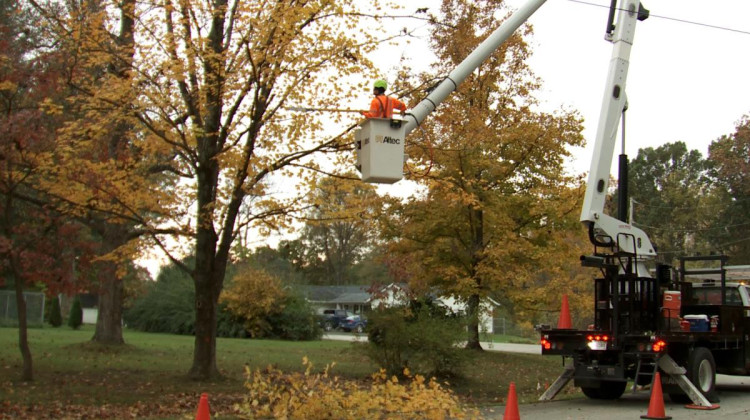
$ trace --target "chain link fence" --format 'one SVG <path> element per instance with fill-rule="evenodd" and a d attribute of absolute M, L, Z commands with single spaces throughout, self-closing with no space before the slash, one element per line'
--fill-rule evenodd
<path fill-rule="evenodd" d="M 43 325 L 44 319 L 44 312 L 45 298 L 43 293 L 39 292 L 24 292 L 23 294 L 26 301 L 26 307 L 27 321 L 29 326 L 39 326 Z M 18 315 L 15 292 L 7 290 L 0 290 L 0 325 L 9 326 L 16 326 L 18 323 Z"/>
<path fill-rule="evenodd" d="M 512 319 L 503 317 L 497 317 L 493 319 L 493 330 L 495 334 L 513 336 L 523 337 L 527 337 L 532 331 L 526 328 L 522 328 L 515 324 Z"/>

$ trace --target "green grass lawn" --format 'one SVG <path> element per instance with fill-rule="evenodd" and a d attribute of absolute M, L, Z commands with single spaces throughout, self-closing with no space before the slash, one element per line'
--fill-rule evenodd
<path fill-rule="evenodd" d="M 201 392 L 209 393 L 213 411 L 220 413 L 222 409 L 242 400 L 245 393 L 243 386 L 245 365 L 254 369 L 272 365 L 284 371 L 302 371 L 302 359 L 305 355 L 321 370 L 329 363 L 335 362 L 334 374 L 350 378 L 365 380 L 377 369 L 354 343 L 336 341 L 293 342 L 272 340 L 234 339 L 217 339 L 217 365 L 225 378 L 212 382 L 194 382 L 186 377 L 192 362 L 194 337 L 147 333 L 128 330 L 124 332 L 125 346 L 113 348 L 92 343 L 93 327 L 86 327 L 80 330 L 47 327 L 29 330 L 35 380 L 29 383 L 20 382 L 21 358 L 18 346 L 18 331 L 14 328 L 0 328 L 0 405 L 0 413 L 13 407 L 16 412 L 22 407 L 32 413 L 26 418 L 33 418 L 45 410 L 76 410 L 94 406 L 121 412 L 125 410 L 142 418 L 153 418 L 155 408 L 165 407 L 164 413 L 194 413 Z M 468 404 L 477 405 L 500 403 L 506 398 L 510 382 L 515 382 L 520 403 L 535 401 L 543 391 L 544 385 L 552 382 L 562 370 L 560 359 L 507 353 L 467 351 L 468 361 L 460 376 L 449 380 L 447 385 Z M 578 395 L 572 387 L 567 395 Z"/>

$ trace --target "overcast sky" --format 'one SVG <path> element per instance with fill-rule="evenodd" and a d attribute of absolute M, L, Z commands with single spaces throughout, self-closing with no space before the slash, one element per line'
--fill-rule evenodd
<path fill-rule="evenodd" d="M 651 18 L 637 24 L 626 91 L 628 99 L 626 152 L 632 160 L 640 147 L 655 147 L 670 142 L 683 141 L 706 156 L 709 143 L 719 137 L 733 133 L 736 122 L 750 110 L 750 0 L 647 0 L 642 3 L 651 13 Z M 530 62 L 535 74 L 544 81 L 539 97 L 544 101 L 545 110 L 554 110 L 562 106 L 578 110 L 584 118 L 584 135 L 588 144 L 586 148 L 573 151 L 575 158 L 570 167 L 574 173 L 588 172 L 604 87 L 613 45 L 603 39 L 609 4 L 609 0 L 589 0 L 584 3 L 571 0 L 548 0 L 529 20 L 536 33 L 530 41 L 534 52 Z M 411 59 L 412 64 L 427 64 L 432 59 L 427 46 L 413 39 L 411 44 L 394 47 L 370 58 L 382 64 L 383 74 L 378 76 L 392 80 L 396 73 L 392 68 L 401 56 Z M 405 12 L 412 13 L 418 8 L 429 8 L 430 13 L 438 14 L 441 0 L 411 0 L 404 2 Z M 401 180 L 397 184 L 379 186 L 381 191 L 398 195 L 413 193 L 413 185 Z M 369 104 L 369 92 L 352 92 L 351 103 L 341 105 L 356 110 Z M 393 27 L 423 28 L 416 34 L 427 40 L 429 27 L 422 22 L 407 23 L 399 19 Z M 506 0 L 514 10 L 524 4 L 525 0 Z M 144 260 L 154 274 L 158 262 Z M 619 143 L 615 153 L 620 154 Z"/>
<path fill-rule="evenodd" d="M 655 147 L 670 142 L 683 141 L 706 156 L 710 142 L 734 131 L 735 123 L 750 111 L 750 0 L 647 0 L 642 3 L 652 13 L 650 18 L 637 24 L 626 89 L 630 107 L 626 115 L 626 152 L 632 160 L 640 148 Z M 528 20 L 534 27 L 535 34 L 530 40 L 534 53 L 530 63 L 536 75 L 544 81 L 540 96 L 547 111 L 563 106 L 578 110 L 584 118 L 587 147 L 576 152 L 571 168 L 574 172 L 588 172 L 612 46 L 604 37 L 609 0 L 574 1 L 570 0 L 549 0 Z M 432 14 L 439 11 L 439 1 L 412 1 L 405 8 L 410 13 L 418 7 L 429 7 Z M 401 48 L 400 54 L 418 60 L 423 49 L 414 44 Z M 514 10 L 524 4 L 525 0 L 506 0 Z M 426 39 L 426 27 L 421 34 Z M 616 154 L 620 153 L 619 139 Z"/>

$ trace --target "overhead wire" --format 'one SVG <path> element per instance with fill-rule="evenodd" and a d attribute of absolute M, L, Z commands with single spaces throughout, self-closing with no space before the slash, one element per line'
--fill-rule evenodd
<path fill-rule="evenodd" d="M 656 209 L 679 210 L 692 210 L 703 209 L 725 208 L 728 206 L 726 204 L 720 203 L 709 205 L 703 204 L 695 206 L 675 206 L 653 205 L 646 203 L 641 202 L 634 199 L 630 199 L 633 203 L 646 208 Z M 735 199 L 732 203 L 734 204 L 739 203 L 750 202 L 750 198 L 741 198 Z"/>
<path fill-rule="evenodd" d="M 683 23 L 688 24 L 710 28 L 720 30 L 728 31 L 745 35 L 750 35 L 750 31 L 742 30 L 718 25 L 708 24 L 700 22 L 693 21 L 661 15 L 656 15 L 650 12 L 649 17 L 651 17 Z M 569 2 L 598 7 L 605 8 L 609 8 L 609 5 L 603 5 L 581 0 L 568 0 Z M 622 10 L 621 8 L 616 10 Z"/>

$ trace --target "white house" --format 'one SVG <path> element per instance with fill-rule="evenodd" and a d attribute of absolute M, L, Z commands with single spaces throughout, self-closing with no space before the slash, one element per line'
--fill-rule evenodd
<path fill-rule="evenodd" d="M 406 285 L 392 283 L 382 288 L 378 297 L 373 297 L 370 301 L 371 308 L 376 308 L 382 305 L 386 307 L 405 305 L 410 297 Z M 480 333 L 494 333 L 493 319 L 494 309 L 500 306 L 500 304 L 487 296 L 480 301 L 480 312 L 479 325 Z M 444 307 L 454 313 L 465 314 L 467 307 L 467 303 L 463 300 L 453 295 L 438 295 L 435 299 L 435 303 Z"/>

